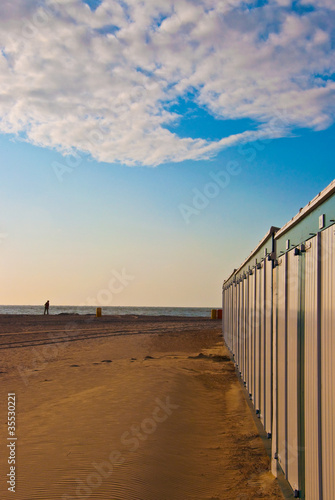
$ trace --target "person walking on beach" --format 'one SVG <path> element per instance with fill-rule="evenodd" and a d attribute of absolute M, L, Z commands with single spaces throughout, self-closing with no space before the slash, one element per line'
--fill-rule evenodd
<path fill-rule="evenodd" d="M 47 300 L 47 301 L 44 305 L 45 309 L 44 310 L 44 315 L 47 314 L 49 314 L 49 300 Z"/>

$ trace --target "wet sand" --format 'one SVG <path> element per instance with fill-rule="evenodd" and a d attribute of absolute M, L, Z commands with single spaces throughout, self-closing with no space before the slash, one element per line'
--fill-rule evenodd
<path fill-rule="evenodd" d="M 1 426 L 0 443 L 1 499 L 14 498 L 18 500 L 61 500 L 84 499 L 119 500 L 248 500 L 266 498 L 283 498 L 276 481 L 269 471 L 270 464 L 221 336 L 219 322 L 198 318 L 144 317 L 128 316 L 95 318 L 90 316 L 4 316 L 0 317 Z M 16 393 L 16 494 L 7 491 L 6 478 L 9 468 L 7 461 L 7 392 Z"/>

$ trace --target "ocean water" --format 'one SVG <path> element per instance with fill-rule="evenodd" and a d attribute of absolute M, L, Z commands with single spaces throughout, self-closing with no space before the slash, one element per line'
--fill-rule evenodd
<path fill-rule="evenodd" d="M 210 317 L 211 308 L 189 307 L 127 307 L 107 306 L 102 308 L 102 314 L 107 315 L 138 315 L 159 316 L 163 315 L 168 316 L 195 317 Z M 49 313 L 54 315 L 61 314 L 81 314 L 79 315 L 95 314 L 96 310 L 96 306 L 53 306 L 51 303 Z M 4 305 L 0 307 L 0 314 L 21 314 L 36 315 L 43 314 L 44 310 L 44 306 L 28 306 L 30 305 L 20 306 Z"/>

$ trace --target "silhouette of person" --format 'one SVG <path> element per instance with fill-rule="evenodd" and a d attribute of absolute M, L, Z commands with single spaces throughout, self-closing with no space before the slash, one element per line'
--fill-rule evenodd
<path fill-rule="evenodd" d="M 43 305 L 45 306 L 44 313 L 45 314 L 49 314 L 49 300 L 47 300 L 47 302 Z"/>

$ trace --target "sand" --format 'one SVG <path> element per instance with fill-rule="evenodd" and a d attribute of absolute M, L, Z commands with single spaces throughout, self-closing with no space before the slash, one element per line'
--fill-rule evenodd
<path fill-rule="evenodd" d="M 102 499 L 107 500 L 248 500 L 264 498 L 283 498 L 277 482 L 269 472 L 270 464 L 220 332 L 219 322 L 198 318 L 145 317 L 127 316 L 94 318 L 90 316 L 4 316 L 0 317 L 1 387 L 1 430 L 0 441 L 1 499 L 32 500 Z M 7 490 L 6 475 L 9 470 L 7 440 L 7 392 L 16 393 L 16 474 L 15 495 Z"/>

